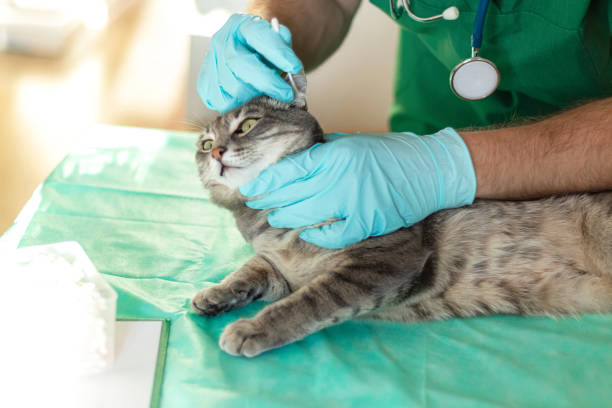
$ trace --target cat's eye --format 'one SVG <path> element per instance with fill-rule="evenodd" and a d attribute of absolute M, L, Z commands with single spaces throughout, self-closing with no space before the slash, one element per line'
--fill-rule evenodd
<path fill-rule="evenodd" d="M 213 140 L 211 140 L 210 139 L 202 142 L 201 148 L 203 152 L 208 152 L 212 150 L 213 146 Z"/>
<path fill-rule="evenodd" d="M 250 118 L 245 120 L 241 123 L 239 128 L 236 132 L 237 136 L 242 136 L 244 135 L 252 129 L 257 122 L 257 119 Z"/>

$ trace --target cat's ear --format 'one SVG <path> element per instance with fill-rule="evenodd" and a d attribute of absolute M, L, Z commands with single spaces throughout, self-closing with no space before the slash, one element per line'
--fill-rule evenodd
<path fill-rule="evenodd" d="M 290 105 L 292 108 L 296 108 L 300 109 L 307 110 L 306 93 L 307 83 L 306 76 L 303 70 L 296 74 L 292 75 L 290 79 L 286 74 L 285 79 L 294 89 L 294 98 Z M 293 83 L 292 85 L 291 80 Z"/>

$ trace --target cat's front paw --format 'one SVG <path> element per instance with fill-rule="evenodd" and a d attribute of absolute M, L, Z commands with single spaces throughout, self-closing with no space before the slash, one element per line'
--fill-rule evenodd
<path fill-rule="evenodd" d="M 237 303 L 240 301 L 241 293 L 235 293 L 218 285 L 204 289 L 197 293 L 192 299 L 191 304 L 193 309 L 197 314 L 207 316 L 214 316 L 231 310 L 237 307 Z"/>
<path fill-rule="evenodd" d="M 255 319 L 241 319 L 227 326 L 220 337 L 219 344 L 222 350 L 232 355 L 236 356 L 253 357 L 258 355 L 265 351 L 282 345 L 282 342 L 275 341 L 275 336 L 269 334 L 265 330 Z"/>

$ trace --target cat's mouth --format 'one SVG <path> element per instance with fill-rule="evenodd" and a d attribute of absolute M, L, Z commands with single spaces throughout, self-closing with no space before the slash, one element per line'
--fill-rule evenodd
<path fill-rule="evenodd" d="M 232 169 L 241 169 L 242 167 L 235 166 L 231 166 L 225 165 L 221 163 L 220 170 L 220 176 L 223 177 L 227 172 L 228 171 Z"/>

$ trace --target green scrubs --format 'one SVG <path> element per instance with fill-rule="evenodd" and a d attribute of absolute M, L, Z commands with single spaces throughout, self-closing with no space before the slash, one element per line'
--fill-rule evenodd
<path fill-rule="evenodd" d="M 404 12 L 397 20 L 401 27 L 396 71 L 394 103 L 391 109 L 390 126 L 393 131 L 411 131 L 422 134 L 434 132 L 446 126 L 458 128 L 508 123 L 520 118 L 544 115 L 590 100 L 612 95 L 611 31 L 612 21 L 612 0 L 544 0 L 532 1 L 510 0 L 495 0 L 490 3 L 486 19 L 480 56 L 492 60 L 500 70 L 501 79 L 497 91 L 486 99 L 479 101 L 466 101 L 455 96 L 449 86 L 449 75 L 454 66 L 471 55 L 471 39 L 478 0 L 411 0 L 411 9 L 417 16 L 427 17 L 441 13 L 446 8 L 454 5 L 460 9 L 459 19 L 452 21 L 441 20 L 428 23 L 417 23 Z M 390 16 L 394 16 L 388 0 L 370 0 Z"/>

